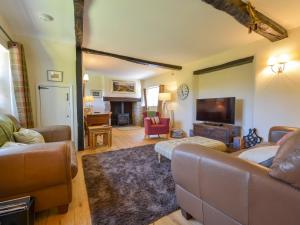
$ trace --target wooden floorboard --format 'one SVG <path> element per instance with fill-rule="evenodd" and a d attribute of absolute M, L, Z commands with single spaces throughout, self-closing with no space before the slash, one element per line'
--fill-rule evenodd
<path fill-rule="evenodd" d="M 50 210 L 42 212 L 37 214 L 35 225 L 91 225 L 91 220 L 89 207 L 83 172 L 81 157 L 86 154 L 92 154 L 101 152 L 112 151 L 124 148 L 128 148 L 148 144 L 152 144 L 165 139 L 159 138 L 144 139 L 144 132 L 143 128 L 138 128 L 128 131 L 120 130 L 117 128 L 113 128 L 113 143 L 111 148 L 104 147 L 100 147 L 95 150 L 86 150 L 78 153 L 78 172 L 77 176 L 73 180 L 73 199 L 71 204 L 70 204 L 68 213 L 61 215 L 62 214 L 57 214 L 56 210 Z M 175 212 L 162 218 L 151 225 L 202 225 L 194 220 L 186 221 L 181 215 L 179 210 Z"/>

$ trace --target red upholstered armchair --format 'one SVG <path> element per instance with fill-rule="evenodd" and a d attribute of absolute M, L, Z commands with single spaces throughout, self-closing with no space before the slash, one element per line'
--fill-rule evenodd
<path fill-rule="evenodd" d="M 153 124 L 150 118 L 148 117 L 147 116 L 147 112 L 145 112 L 143 113 L 144 121 L 145 133 L 145 137 L 149 137 L 149 135 L 155 135 L 166 134 L 168 137 L 169 133 L 169 131 L 170 125 L 169 127 L 170 121 L 170 119 L 168 118 L 160 118 L 160 116 L 159 112 L 156 112 L 156 116 L 158 116 L 160 121 L 159 124 Z"/>

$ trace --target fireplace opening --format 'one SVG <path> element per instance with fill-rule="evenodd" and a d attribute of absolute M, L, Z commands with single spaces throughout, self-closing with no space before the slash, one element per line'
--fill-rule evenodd
<path fill-rule="evenodd" d="M 133 107 L 132 102 L 125 102 L 123 101 L 119 102 L 115 101 L 117 102 L 110 102 L 111 106 L 111 113 L 112 111 L 111 120 L 111 124 L 116 126 L 131 125 L 133 124 L 133 113 L 132 115 Z"/>

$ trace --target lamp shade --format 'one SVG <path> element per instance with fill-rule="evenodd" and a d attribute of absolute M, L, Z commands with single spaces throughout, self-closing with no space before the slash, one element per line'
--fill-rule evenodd
<path fill-rule="evenodd" d="M 86 103 L 90 103 L 94 102 L 94 97 L 92 96 L 86 96 L 85 95 L 84 100 Z"/>
<path fill-rule="evenodd" d="M 170 93 L 164 92 L 166 93 L 159 93 L 159 100 L 162 101 L 170 101 L 171 99 L 171 93 Z"/>
<path fill-rule="evenodd" d="M 88 81 L 89 80 L 89 76 L 86 72 L 83 77 L 83 79 L 84 81 Z"/>

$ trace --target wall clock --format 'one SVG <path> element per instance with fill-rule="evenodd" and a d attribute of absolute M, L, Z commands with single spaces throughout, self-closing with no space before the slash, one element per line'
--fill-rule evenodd
<path fill-rule="evenodd" d="M 189 93 L 189 89 L 188 85 L 184 84 L 181 84 L 178 88 L 177 93 L 178 97 L 180 100 L 184 100 L 188 97 Z"/>

